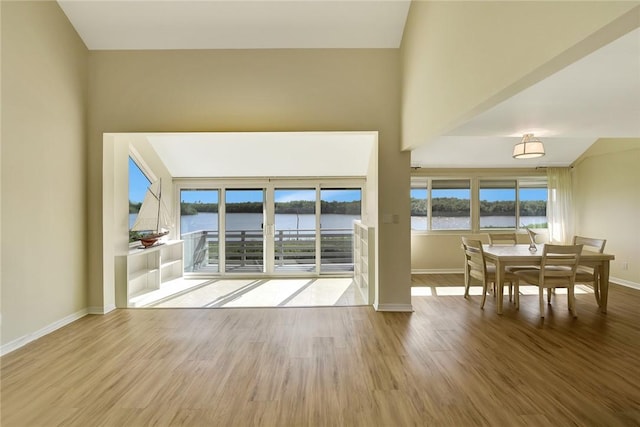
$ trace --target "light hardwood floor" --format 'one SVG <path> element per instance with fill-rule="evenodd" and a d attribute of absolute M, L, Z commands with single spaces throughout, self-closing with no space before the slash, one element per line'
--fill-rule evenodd
<path fill-rule="evenodd" d="M 1 427 L 24 426 L 328 426 L 640 426 L 640 291 L 612 285 L 607 315 L 598 314 L 593 294 L 577 294 L 578 319 L 573 319 L 567 309 L 565 295 L 556 295 L 543 325 L 539 320 L 536 295 L 522 295 L 520 312 L 505 303 L 504 315 L 497 316 L 493 299 L 489 297 L 484 311 L 479 308 L 480 296 L 426 296 L 413 298 L 415 313 L 378 313 L 369 307 L 230 309 L 156 309 L 118 310 L 104 316 L 86 317 L 1 358 Z M 439 279 L 460 286 L 462 276 L 415 278 L 417 286 L 437 285 Z"/>

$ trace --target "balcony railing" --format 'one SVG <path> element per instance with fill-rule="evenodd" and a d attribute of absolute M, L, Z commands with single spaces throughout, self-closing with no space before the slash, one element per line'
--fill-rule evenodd
<path fill-rule="evenodd" d="M 305 266 L 307 270 L 311 271 L 315 270 L 316 240 L 315 230 L 282 230 L 276 231 L 274 238 L 275 267 L 276 271 L 280 271 Z M 264 235 L 262 230 L 243 230 L 241 231 L 227 231 L 225 238 L 225 261 L 227 271 L 235 269 L 243 270 L 262 271 L 264 247 Z M 201 271 L 219 266 L 219 231 L 202 230 L 183 234 L 184 246 L 185 272 L 191 272 Z M 349 229 L 323 229 L 320 234 L 320 260 L 322 268 L 326 267 L 333 271 L 353 271 L 353 231 Z"/>

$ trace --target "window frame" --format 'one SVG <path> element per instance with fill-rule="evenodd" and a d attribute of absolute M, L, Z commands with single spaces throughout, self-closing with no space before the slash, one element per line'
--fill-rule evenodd
<path fill-rule="evenodd" d="M 252 178 L 173 178 L 174 193 L 179 195 L 182 189 L 214 189 L 219 191 L 219 232 L 222 237 L 226 231 L 225 217 L 226 207 L 226 190 L 230 190 L 263 188 L 265 193 L 265 218 L 264 227 L 266 240 L 264 272 L 257 272 L 243 273 L 241 277 L 262 277 L 266 275 L 276 277 L 298 276 L 303 277 L 318 277 L 345 276 L 346 272 L 323 272 L 320 267 L 321 258 L 320 235 L 322 229 L 320 225 L 321 215 L 321 191 L 331 189 L 351 189 L 360 191 L 360 218 L 363 223 L 368 220 L 367 215 L 367 188 L 366 177 L 326 178 L 250 177 Z M 318 238 L 316 242 L 316 268 L 315 272 L 281 271 L 275 271 L 274 258 L 275 207 L 274 192 L 278 188 L 295 189 L 313 189 L 316 193 L 316 229 Z M 227 272 L 224 260 L 226 256 L 223 240 L 221 238 L 219 261 L 219 269 L 218 273 L 208 272 L 204 273 L 192 272 L 185 272 L 185 277 L 238 277 L 238 274 Z M 182 235 L 180 216 L 180 196 L 173 203 L 176 221 L 176 232 L 178 236 Z"/>
<path fill-rule="evenodd" d="M 485 174 L 481 173 L 465 175 L 461 174 L 457 175 L 436 173 L 434 174 L 416 174 L 411 176 L 410 189 L 423 189 L 422 185 L 426 185 L 427 197 L 427 230 L 410 229 L 412 234 L 449 234 L 472 233 L 483 233 L 489 231 L 518 231 L 526 229 L 520 226 L 520 188 L 540 188 L 544 186 L 548 189 L 547 175 L 535 173 L 518 175 L 514 174 L 489 173 Z M 470 201 L 471 229 L 453 229 L 449 230 L 437 229 L 432 229 L 432 181 L 441 179 L 452 180 L 470 180 Z M 515 182 L 516 226 L 510 227 L 480 228 L 480 181 L 506 181 Z M 542 231 L 547 228 L 538 228 Z M 534 187 L 537 183 L 540 187 Z M 529 185 L 520 185 L 526 183 Z"/>

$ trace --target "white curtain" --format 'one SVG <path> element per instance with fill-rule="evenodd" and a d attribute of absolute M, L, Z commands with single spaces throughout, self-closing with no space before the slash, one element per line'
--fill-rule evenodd
<path fill-rule="evenodd" d="M 552 243 L 568 244 L 571 243 L 574 230 L 572 188 L 572 178 L 570 168 L 547 168 L 548 188 L 548 193 L 547 214 L 548 220 L 549 238 Z"/>

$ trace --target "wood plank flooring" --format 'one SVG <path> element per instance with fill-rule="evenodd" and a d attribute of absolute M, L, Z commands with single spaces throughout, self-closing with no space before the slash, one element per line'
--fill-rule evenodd
<path fill-rule="evenodd" d="M 495 315 L 495 301 L 489 296 L 485 310 L 479 310 L 480 296 L 426 296 L 413 298 L 415 313 L 378 313 L 369 307 L 230 309 L 153 309 L 119 310 L 103 316 L 86 317 L 1 358 L 1 427 L 29 426 L 511 426 L 640 426 L 640 291 L 612 285 L 609 298 L 609 313 L 599 314 L 592 294 L 577 294 L 578 319 L 571 318 L 566 306 L 566 295 L 555 295 L 544 323 L 539 322 L 537 295 L 522 295 L 519 312 L 506 303 L 503 316 Z M 461 286 L 462 276 L 418 276 L 413 281 L 420 286 L 445 284 Z"/>

